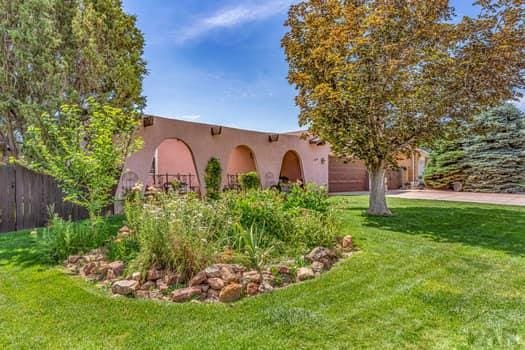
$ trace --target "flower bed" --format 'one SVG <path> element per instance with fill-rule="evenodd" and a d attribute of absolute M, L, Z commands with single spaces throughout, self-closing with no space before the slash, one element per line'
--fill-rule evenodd
<path fill-rule="evenodd" d="M 101 281 L 117 295 L 131 295 L 142 298 L 167 299 L 179 302 L 190 300 L 229 301 L 236 300 L 243 295 L 253 295 L 314 277 L 330 269 L 337 260 L 353 249 L 351 237 L 338 238 L 338 221 L 334 211 L 330 206 L 325 189 L 308 184 L 305 189 L 294 186 L 287 195 L 271 190 L 254 190 L 224 193 L 217 199 L 205 201 L 192 194 L 182 195 L 174 193 L 150 192 L 143 196 L 138 192 L 130 194 L 125 206 L 126 226 L 121 229 L 117 237 L 109 238 L 103 255 L 99 249 L 96 254 L 69 257 L 65 265 L 73 272 L 82 274 L 90 279 Z"/>

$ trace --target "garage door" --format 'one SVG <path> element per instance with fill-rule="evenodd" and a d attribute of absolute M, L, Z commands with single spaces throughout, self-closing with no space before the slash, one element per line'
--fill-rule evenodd
<path fill-rule="evenodd" d="M 341 192 L 364 191 L 369 191 L 369 182 L 368 173 L 366 167 L 362 161 L 348 161 L 335 157 L 329 157 L 329 192 Z"/>
<path fill-rule="evenodd" d="M 387 173 L 387 186 L 389 190 L 393 190 L 400 189 L 402 186 L 402 175 L 401 170 L 389 170 Z"/>

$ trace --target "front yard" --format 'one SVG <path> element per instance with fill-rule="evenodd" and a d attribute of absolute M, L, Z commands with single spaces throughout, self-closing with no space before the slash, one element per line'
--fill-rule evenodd
<path fill-rule="evenodd" d="M 344 220 L 344 234 L 351 234 L 360 252 L 317 279 L 231 304 L 177 304 L 121 298 L 112 298 L 84 280 L 66 275 L 63 270 L 46 264 L 37 238 L 27 233 L 0 235 L 0 348 L 123 348 L 155 349 L 160 348 L 259 348 L 277 349 L 306 348 L 520 348 L 525 347 L 525 208 L 476 204 L 390 199 L 395 216 L 390 218 L 374 218 L 361 215 L 367 208 L 367 197 L 334 198 Z"/>

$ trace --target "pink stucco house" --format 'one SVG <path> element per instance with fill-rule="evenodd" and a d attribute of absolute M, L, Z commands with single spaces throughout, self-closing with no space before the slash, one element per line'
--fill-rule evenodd
<path fill-rule="evenodd" d="M 223 170 L 222 183 L 223 187 L 234 186 L 238 174 L 254 171 L 258 173 L 263 187 L 267 188 L 276 185 L 280 180 L 311 182 L 327 186 L 331 192 L 368 191 L 368 174 L 362 162 L 341 160 L 331 155 L 330 146 L 316 138 L 306 137 L 302 132 L 282 133 L 278 134 L 246 130 L 159 117 L 147 116 L 138 132 L 144 141 L 144 147 L 128 159 L 119 187 L 121 190 L 132 186 L 138 182 L 149 185 L 162 186 L 176 178 L 185 185 L 188 190 L 205 193 L 204 176 L 206 165 L 212 156 L 220 161 Z M 399 188 L 404 185 L 415 181 L 422 172 L 427 158 L 424 152 L 414 152 L 413 157 L 400 160 L 400 169 L 389 173 L 390 188 Z"/>

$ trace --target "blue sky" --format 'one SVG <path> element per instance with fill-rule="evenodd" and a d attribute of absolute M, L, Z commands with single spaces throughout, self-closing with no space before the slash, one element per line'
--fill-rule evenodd
<path fill-rule="evenodd" d="M 297 121 L 298 112 L 294 104 L 295 90 L 286 81 L 287 65 L 279 42 L 287 29 L 283 26 L 288 7 L 294 0 L 178 0 L 174 1 L 158 0 L 123 0 L 126 12 L 137 15 L 139 28 L 144 32 L 146 41 L 145 57 L 148 63 L 149 74 L 144 83 L 144 93 L 149 101 L 145 112 L 157 115 L 257 130 L 274 131 L 287 131 L 299 129 Z M 458 14 L 473 14 L 475 10 L 468 0 L 453 0 Z"/>

